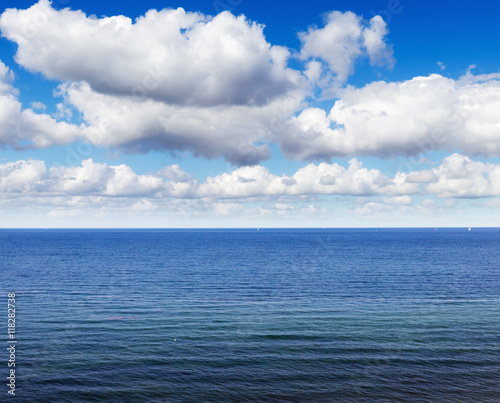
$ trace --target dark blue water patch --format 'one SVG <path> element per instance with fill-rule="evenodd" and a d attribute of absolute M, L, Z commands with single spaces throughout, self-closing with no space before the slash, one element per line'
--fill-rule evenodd
<path fill-rule="evenodd" d="M 246 230 L 0 230 L 0 282 L 5 300 L 7 292 L 16 291 L 17 359 L 17 392 L 20 401 L 34 402 L 121 401 L 183 402 L 194 401 L 294 401 L 387 402 L 401 401 L 500 402 L 500 230 L 494 229 L 362 229 Z"/>

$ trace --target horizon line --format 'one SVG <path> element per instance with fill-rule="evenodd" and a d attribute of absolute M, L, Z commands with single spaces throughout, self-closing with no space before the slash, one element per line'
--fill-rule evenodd
<path fill-rule="evenodd" d="M 471 228 L 478 229 L 500 229 L 500 226 L 437 226 L 433 227 L 425 226 L 420 227 L 414 226 L 405 227 L 403 226 L 381 226 L 359 227 L 260 227 L 254 226 L 256 227 L 0 227 L 0 230 L 83 230 L 298 230 L 302 229 L 304 230 L 311 229 L 320 230 L 343 229 L 418 229 L 467 229 Z"/>

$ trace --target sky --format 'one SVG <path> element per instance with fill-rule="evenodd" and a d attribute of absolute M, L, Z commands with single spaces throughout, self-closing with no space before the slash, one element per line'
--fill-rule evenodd
<path fill-rule="evenodd" d="M 407 0 L 338 1 L 291 1 L 279 4 L 255 0 L 196 0 L 123 2 L 79 0 L 2 1 L 0 19 L 0 228 L 50 228 L 365 227 L 500 227 L 500 35 L 498 2 Z"/>

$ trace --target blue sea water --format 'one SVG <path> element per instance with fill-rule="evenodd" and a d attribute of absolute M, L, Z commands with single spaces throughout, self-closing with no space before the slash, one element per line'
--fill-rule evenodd
<path fill-rule="evenodd" d="M 44 402 L 280 402 L 500 402 L 500 229 L 360 229 L 242 230 L 0 230 L 0 282 L 5 325 L 3 338 L 7 347 L 7 292 L 16 292 L 16 398 L 7 395 L 7 351 L 3 347 L 1 401 Z"/>

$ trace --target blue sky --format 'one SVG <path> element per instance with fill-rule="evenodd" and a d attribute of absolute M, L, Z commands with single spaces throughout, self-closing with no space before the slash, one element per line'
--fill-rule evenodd
<path fill-rule="evenodd" d="M 417 0 L 311 2 L 295 1 L 282 5 L 253 0 L 106 2 L 71 0 L 11 1 L 2 2 L 0 52 L 0 227 L 327 227 L 402 226 L 497 226 L 500 203 L 500 57 L 497 49 L 500 37 L 497 21 L 500 7 L 496 2 L 436 2 Z"/>

